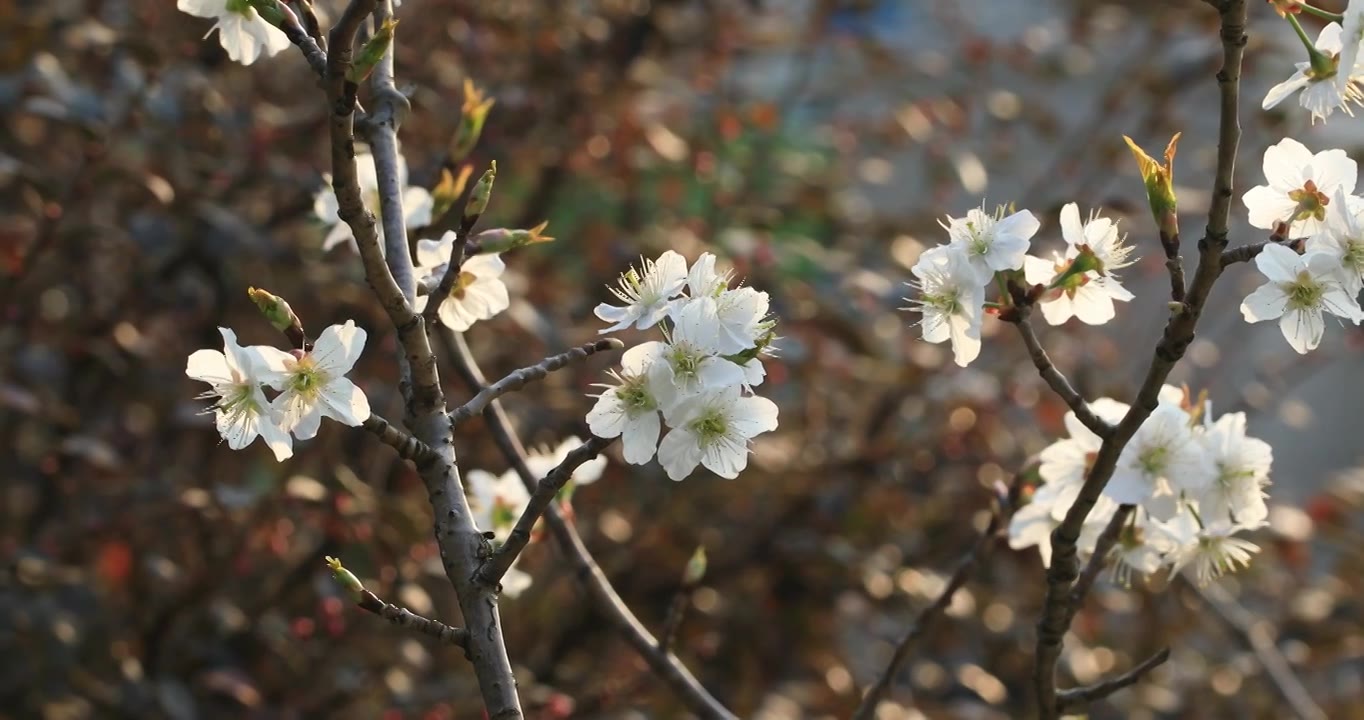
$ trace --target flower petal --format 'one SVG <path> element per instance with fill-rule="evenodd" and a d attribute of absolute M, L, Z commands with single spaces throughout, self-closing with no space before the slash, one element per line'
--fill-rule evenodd
<path fill-rule="evenodd" d="M 358 426 L 371 416 L 371 410 L 366 395 L 351 381 L 344 377 L 338 377 L 318 388 L 319 397 L 322 413 L 348 426 Z"/>

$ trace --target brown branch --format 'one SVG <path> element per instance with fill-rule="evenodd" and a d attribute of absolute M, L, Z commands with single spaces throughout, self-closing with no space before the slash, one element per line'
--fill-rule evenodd
<path fill-rule="evenodd" d="M 1240 71 L 1245 42 L 1246 0 L 1225 0 L 1219 4 L 1224 61 L 1217 77 L 1221 96 L 1217 167 L 1207 229 L 1198 246 L 1200 259 L 1182 311 L 1169 318 L 1146 375 L 1127 413 L 1110 436 L 1104 439 L 1078 497 L 1052 535 L 1053 558 L 1046 575 L 1046 597 L 1038 626 L 1033 682 L 1039 719 L 1054 720 L 1059 716 L 1055 676 L 1063 639 L 1075 611 L 1069 602 L 1072 586 L 1079 574 L 1076 545 L 1085 520 L 1113 474 L 1122 450 L 1157 406 L 1160 389 L 1173 368 L 1186 351 L 1209 295 L 1222 270 L 1222 254 L 1226 247 L 1228 219 L 1232 200 L 1235 160 L 1240 137 L 1238 113 Z"/>
<path fill-rule="evenodd" d="M 544 514 L 545 522 L 594 606 L 689 709 L 704 719 L 735 720 L 735 716 L 708 692 L 674 654 L 659 651 L 658 642 L 627 607 L 586 548 L 576 530 L 552 504 Z M 500 402 L 493 400 L 484 412 L 484 417 L 496 444 L 529 489 L 536 487 L 537 479 L 526 464 L 526 454 Z M 443 336 L 447 339 L 454 366 L 470 388 L 484 388 L 486 381 L 461 334 L 448 330 Z"/>
<path fill-rule="evenodd" d="M 1167 661 L 1170 655 L 1170 649 L 1164 648 L 1122 675 L 1087 686 L 1065 690 L 1058 694 L 1058 713 L 1070 713 L 1076 709 L 1105 698 L 1120 690 L 1136 684 L 1146 674 Z"/>
<path fill-rule="evenodd" d="M 510 720 L 523 718 L 515 679 L 507 653 L 494 591 L 472 580 L 487 551 L 487 543 L 473 523 L 458 470 L 435 357 L 421 316 L 412 311 L 415 291 L 408 248 L 385 254 L 379 247 L 374 216 L 366 208 L 358 185 L 354 146 L 355 102 L 358 86 L 346 78 L 352 64 L 356 35 L 365 18 L 373 12 L 380 22 L 391 15 L 391 0 L 351 0 L 330 34 L 326 86 L 329 103 L 333 183 L 341 216 L 355 236 L 369 283 L 395 327 L 403 354 L 401 366 L 409 423 L 415 437 L 434 450 L 435 459 L 419 468 L 433 511 L 435 536 L 445 572 L 456 592 L 469 633 L 466 654 L 473 665 L 489 720 Z M 388 241 L 403 238 L 401 201 L 390 196 L 402 192 L 396 181 L 396 128 L 406 101 L 392 86 L 392 48 L 374 72 L 376 115 L 367 125 L 375 151 L 376 173 L 380 176 L 381 207 L 394 231 Z"/>
<path fill-rule="evenodd" d="M 283 20 L 280 29 L 293 44 L 299 48 L 308 64 L 319 77 L 325 80 L 327 73 L 327 57 L 325 52 L 319 44 L 320 33 L 316 38 L 308 32 L 288 4 L 282 0 L 277 0 L 276 5 L 279 10 Z M 311 20 L 315 28 L 316 18 L 312 15 Z M 307 10 L 311 15 L 311 6 Z"/>
<path fill-rule="evenodd" d="M 1196 583 L 1188 581 L 1181 576 L 1184 585 L 1193 590 L 1238 637 L 1251 649 L 1277 689 L 1292 709 L 1295 715 L 1302 720 L 1326 720 L 1327 715 L 1315 702 L 1305 687 L 1294 673 L 1290 664 L 1278 648 L 1271 629 L 1264 623 L 1258 622 L 1251 612 L 1239 604 L 1231 594 L 1218 585 L 1199 587 Z"/>
<path fill-rule="evenodd" d="M 1041 377 L 1056 394 L 1063 400 L 1085 427 L 1102 439 L 1112 435 L 1113 427 L 1095 414 L 1084 399 L 1073 387 L 1061 371 L 1055 367 L 1038 338 L 1029 318 L 1027 308 L 1018 308 L 1019 312 L 1014 322 L 1018 329 L 1031 358 Z"/>
<path fill-rule="evenodd" d="M 1120 536 L 1124 525 L 1131 516 L 1135 509 L 1134 505 L 1121 505 L 1096 540 L 1095 550 L 1088 563 L 1071 588 L 1070 600 L 1072 616 L 1083 606 L 1084 598 L 1105 566 L 1110 552 Z"/>
<path fill-rule="evenodd" d="M 435 620 L 429 619 L 412 612 L 406 608 L 385 602 L 369 590 L 362 590 L 356 605 L 361 608 L 382 618 L 396 626 L 406 628 L 434 638 L 444 643 L 467 649 L 469 633 L 464 629 L 450 626 Z"/>
<path fill-rule="evenodd" d="M 399 456 L 404 459 L 412 461 L 418 465 L 422 465 L 435 460 L 437 456 L 428 445 L 405 431 L 390 423 L 379 415 L 372 415 L 362 423 L 361 427 L 372 433 L 381 441 L 397 450 Z"/>
<path fill-rule="evenodd" d="M 1169 275 L 1171 283 L 1171 297 L 1172 301 L 1183 304 L 1186 296 L 1186 283 L 1184 271 L 1182 263 L 1182 257 L 1177 254 L 1167 258 L 1166 265 Z"/>
<path fill-rule="evenodd" d="M 594 437 L 569 452 L 560 463 L 536 484 L 527 506 L 518 519 L 505 543 L 496 550 L 477 571 L 476 579 L 486 585 L 495 587 L 530 541 L 533 529 L 578 468 L 598 455 L 615 440 Z"/>
<path fill-rule="evenodd" d="M 877 707 L 910 657 L 911 651 L 919 640 L 945 611 L 950 604 L 955 594 L 969 579 L 977 566 L 981 563 L 994 547 L 999 530 L 1005 525 L 1002 511 L 995 511 L 987 527 L 972 547 L 959 561 L 946 585 L 933 602 L 919 612 L 912 626 L 897 645 L 888 664 L 874 683 L 864 694 L 858 707 L 852 716 L 852 720 L 871 720 L 876 717 Z"/>
<path fill-rule="evenodd" d="M 599 352 L 622 348 L 624 343 L 614 337 L 591 342 L 557 355 L 552 356 L 533 366 L 522 368 L 511 373 L 492 385 L 486 387 L 466 403 L 449 413 L 451 426 L 456 427 L 484 412 L 488 405 L 504 395 L 522 388 L 529 383 L 543 379 L 550 373 L 565 367 L 574 362 L 580 362 Z"/>
<path fill-rule="evenodd" d="M 684 582 L 678 589 L 669 605 L 662 628 L 659 633 L 658 648 L 661 653 L 668 653 L 673 646 L 680 628 L 684 621 L 698 583 L 690 582 Z"/>

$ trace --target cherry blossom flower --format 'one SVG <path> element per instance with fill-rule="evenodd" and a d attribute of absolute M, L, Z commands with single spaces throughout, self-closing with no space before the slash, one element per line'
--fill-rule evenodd
<path fill-rule="evenodd" d="M 1168 521 L 1178 512 L 1178 502 L 1182 492 L 1201 493 L 1213 479 L 1214 470 L 1189 425 L 1189 414 L 1174 405 L 1160 404 L 1137 431 L 1120 456 L 1117 466 L 1104 493 L 1117 503 L 1141 505 L 1157 520 Z"/>
<path fill-rule="evenodd" d="M 1325 253 L 1310 253 L 1304 257 L 1281 245 L 1268 244 L 1256 258 L 1256 266 L 1269 281 L 1246 297 L 1240 307 L 1245 321 L 1253 323 L 1280 318 L 1280 329 L 1291 346 L 1301 354 L 1317 348 L 1324 334 L 1323 311 L 1358 324 L 1364 316 L 1355 298 L 1346 293 L 1342 282 L 1339 262 Z"/>
<path fill-rule="evenodd" d="M 268 57 L 273 56 L 291 46 L 289 39 L 281 30 L 268 22 L 253 8 L 248 0 L 177 0 L 177 9 L 197 17 L 217 19 L 217 21 L 204 37 L 217 30 L 219 34 L 219 42 L 231 60 L 249 66 L 263 54 Z"/>
<path fill-rule="evenodd" d="M 208 411 L 214 412 L 216 428 L 232 450 L 243 449 L 260 436 L 281 462 L 292 456 L 292 441 L 288 433 L 275 423 L 271 407 L 262 390 L 262 375 L 267 370 L 263 359 L 255 349 L 244 348 L 238 345 L 235 333 L 228 328 L 219 328 L 224 341 L 224 351 L 205 349 L 194 352 L 187 360 L 186 373 L 190 378 L 209 383 L 212 389 L 200 395 L 199 399 L 217 399 Z"/>
<path fill-rule="evenodd" d="M 1073 412 L 1067 412 L 1063 421 L 1071 437 L 1054 442 L 1039 454 L 1039 473 L 1056 495 L 1054 508 L 1056 520 L 1061 520 L 1078 494 L 1080 488 L 1102 443 L 1101 439 L 1080 421 Z M 1101 398 L 1088 405 L 1103 421 L 1113 424 L 1119 423 L 1128 410 L 1129 405 L 1107 398 Z"/>
<path fill-rule="evenodd" d="M 466 257 L 460 268 L 459 275 L 448 296 L 442 301 L 437 314 L 443 324 L 455 331 L 465 331 L 477 321 L 488 320 L 509 307 L 510 301 L 506 286 L 500 279 L 506 265 L 498 255 L 490 253 Z M 448 232 L 439 240 L 418 240 L 416 254 L 418 265 L 416 272 L 422 284 L 434 289 L 446 272 L 453 253 L 455 232 Z M 419 295 L 413 305 L 420 313 L 431 299 L 428 295 Z"/>
<path fill-rule="evenodd" d="M 613 325 L 598 332 L 603 334 L 626 329 L 632 325 L 641 330 L 651 327 L 666 316 L 670 301 L 681 293 L 687 276 L 687 266 L 684 257 L 669 249 L 656 260 L 643 260 L 641 269 L 630 268 L 619 280 L 619 288 L 610 288 L 612 294 L 625 306 L 619 307 L 604 303 L 598 305 L 593 312 L 597 317 Z"/>
<path fill-rule="evenodd" d="M 1324 27 L 1315 43 L 1317 68 L 1309 61 L 1295 63 L 1296 72 L 1289 78 L 1270 89 L 1262 103 L 1262 109 L 1269 110 L 1300 90 L 1299 104 L 1308 110 L 1314 123 L 1318 119 L 1326 120 L 1337 108 L 1353 116 L 1349 103 L 1360 103 L 1364 99 L 1352 71 L 1354 57 L 1347 61 L 1342 52 L 1342 26 L 1333 22 Z M 1351 48 L 1357 57 L 1358 42 L 1357 37 Z"/>
<path fill-rule="evenodd" d="M 480 469 L 472 469 L 466 475 L 470 507 L 475 525 L 481 530 L 493 533 L 493 541 L 500 543 L 505 542 L 514 526 L 529 504 L 530 496 L 518 473 L 513 469 L 499 476 Z M 520 560 L 519 555 L 500 581 L 502 595 L 515 598 L 531 586 L 533 582 L 532 576 L 516 568 Z"/>
<path fill-rule="evenodd" d="M 1248 565 L 1252 556 L 1260 550 L 1258 546 L 1246 540 L 1234 537 L 1234 533 L 1255 527 L 1238 524 L 1223 524 L 1210 528 L 1198 529 L 1191 539 L 1169 555 L 1167 559 L 1171 563 L 1173 573 L 1185 572 L 1192 575 L 1195 582 L 1200 586 L 1205 586 L 1214 579 Z"/>
<path fill-rule="evenodd" d="M 968 262 L 978 275 L 980 284 L 988 284 L 996 272 L 1021 268 L 1032 237 L 1040 227 L 1038 220 L 1027 209 L 1004 216 L 1005 209 L 1001 207 L 993 214 L 987 214 L 982 207 L 969 210 L 966 216 L 961 218 L 948 218 L 946 223 L 940 223 L 949 233 L 951 245 L 959 248 Z"/>
<path fill-rule="evenodd" d="M 1334 149 L 1313 154 L 1302 144 L 1291 138 L 1286 138 L 1266 149 L 1263 161 L 1263 171 L 1268 184 L 1253 187 L 1242 196 L 1249 213 L 1249 221 L 1252 226 L 1263 229 L 1273 229 L 1278 222 L 1289 223 L 1290 237 L 1304 237 L 1316 235 L 1324 229 L 1328 206 L 1338 189 L 1348 195 L 1353 192 L 1357 179 L 1357 163 L 1342 150 Z"/>
<path fill-rule="evenodd" d="M 745 368 L 728 359 L 715 355 L 715 330 L 712 318 L 704 313 L 690 313 L 684 312 L 666 336 L 667 342 L 649 342 L 632 349 L 649 358 L 650 388 L 665 414 L 670 406 L 705 390 L 742 385 L 746 378 Z"/>
<path fill-rule="evenodd" d="M 602 392 L 586 419 L 592 434 L 604 438 L 622 437 L 625 462 L 632 464 L 644 464 L 653 458 L 657 447 L 661 426 L 659 415 L 661 404 L 653 388 L 652 381 L 657 375 L 650 373 L 651 366 L 659 361 L 666 346 L 662 343 L 654 342 L 632 348 L 623 354 L 621 371 L 610 373 L 616 384 L 601 384 Z"/>
<path fill-rule="evenodd" d="M 330 185 L 331 179 L 327 176 L 328 186 L 319 191 L 314 201 L 314 214 L 331 228 L 323 243 L 323 250 L 328 251 L 343 243 L 348 243 L 352 250 L 356 249 L 355 239 L 348 224 L 340 219 L 338 199 Z M 429 191 L 420 187 L 407 185 L 408 169 L 405 159 L 399 154 L 397 165 L 399 184 L 404 188 L 402 197 L 405 224 L 411 230 L 431 223 L 434 200 Z M 357 179 L 366 208 L 377 215 L 380 211 L 378 177 L 373 154 L 362 152 L 355 155 Z M 383 222 L 376 222 L 376 231 L 380 249 L 385 250 Z"/>
<path fill-rule="evenodd" d="M 1348 196 L 1339 188 L 1328 210 L 1325 230 L 1309 241 L 1310 252 L 1320 252 L 1333 258 L 1340 266 L 1341 280 L 1347 294 L 1355 298 L 1364 287 L 1364 200 L 1354 196 Z"/>
<path fill-rule="evenodd" d="M 1199 437 L 1200 444 L 1217 472 L 1205 491 L 1196 495 L 1200 516 L 1210 522 L 1234 522 L 1248 524 L 1257 524 L 1264 521 L 1268 515 L 1263 488 L 1267 485 L 1272 462 L 1272 450 L 1268 443 L 1246 436 L 1246 417 L 1244 413 L 1229 413 L 1206 425 Z"/>
<path fill-rule="evenodd" d="M 939 246 L 924 252 L 911 271 L 919 280 L 908 284 L 919 293 L 916 298 L 905 298 L 913 305 L 909 309 L 920 312 L 924 341 L 938 343 L 951 339 L 955 363 L 964 368 L 980 354 L 980 330 L 983 312 L 984 293 L 978 276 L 960 249 L 949 246 Z"/>
<path fill-rule="evenodd" d="M 1041 284 L 1051 289 L 1039 301 L 1044 319 L 1051 325 L 1060 325 L 1074 317 L 1087 324 L 1100 325 L 1112 320 L 1116 314 L 1114 301 L 1128 302 L 1134 297 L 1121 283 L 1113 271 L 1130 265 L 1132 250 L 1111 219 L 1092 215 L 1088 222 L 1082 223 L 1077 204 L 1070 203 L 1063 207 L 1060 218 L 1063 238 L 1067 244 L 1065 255 L 1050 262 L 1031 256 L 1025 256 L 1023 268 L 1026 281 L 1031 284 Z M 1100 268 L 1079 272 L 1066 272 L 1087 247 L 1086 261 L 1096 263 Z M 1051 288 L 1059 280 L 1061 284 Z"/>
<path fill-rule="evenodd" d="M 669 409 L 665 416 L 671 429 L 658 448 L 658 459 L 672 480 L 682 480 L 701 464 L 723 478 L 733 479 L 746 467 L 750 440 L 761 433 L 774 430 L 778 424 L 778 408 L 770 399 L 754 396 L 743 396 L 737 385 L 718 389 L 708 390 L 686 399 Z"/>
<path fill-rule="evenodd" d="M 298 358 L 274 348 L 258 348 L 269 368 L 263 376 L 265 382 L 282 393 L 272 402 L 283 430 L 292 432 L 299 440 L 313 438 L 319 430 L 322 417 L 329 417 L 349 426 L 358 426 L 371 415 L 370 406 L 364 393 L 345 376 L 353 367 L 363 349 L 368 334 L 351 320 L 344 325 L 333 325 L 322 331 L 310 351 Z"/>

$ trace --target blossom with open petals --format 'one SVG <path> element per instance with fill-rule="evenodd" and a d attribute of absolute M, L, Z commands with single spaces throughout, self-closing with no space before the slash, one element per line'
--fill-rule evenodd
<path fill-rule="evenodd" d="M 343 243 L 348 243 L 352 250 L 356 248 L 355 239 L 348 224 L 340 219 L 338 200 L 327 178 L 329 185 L 318 192 L 314 202 L 314 215 L 331 228 L 323 242 L 323 250 L 328 251 Z M 404 212 L 404 222 L 409 230 L 427 225 L 431 222 L 434 200 L 429 191 L 420 187 L 407 185 L 408 169 L 405 159 L 399 154 L 397 162 L 399 185 L 403 188 L 402 201 Z M 385 237 L 383 224 L 379 219 L 380 208 L 378 176 L 374 156 L 366 151 L 355 155 L 357 181 L 366 208 L 376 216 L 376 230 L 380 249 L 385 250 Z"/>
<path fill-rule="evenodd" d="M 231 60 L 248 66 L 261 56 L 273 56 L 291 46 L 289 39 L 281 30 L 268 22 L 253 8 L 248 0 L 177 0 L 177 9 L 197 17 L 217 19 L 216 23 L 204 37 L 216 30 L 219 34 L 219 41 Z"/>
<path fill-rule="evenodd" d="M 447 297 L 442 300 L 438 312 L 439 321 L 454 331 L 465 331 L 476 322 L 489 319 L 508 308 L 511 302 L 506 287 L 501 278 L 506 263 L 496 254 L 489 253 L 466 257 L 460 267 L 459 274 Z M 421 284 L 434 290 L 446 272 L 453 254 L 455 232 L 448 232 L 439 240 L 418 240 L 416 256 L 418 264 L 416 271 Z M 413 307 L 420 313 L 431 300 L 429 295 L 419 295 Z"/>
<path fill-rule="evenodd" d="M 1286 138 L 1266 149 L 1263 160 L 1263 171 L 1268 184 L 1253 187 L 1242 196 L 1249 213 L 1249 222 L 1254 227 L 1271 230 L 1280 222 L 1289 223 L 1289 237 L 1305 237 L 1315 235 L 1324 229 L 1331 198 L 1340 190 L 1348 195 L 1353 192 L 1357 179 L 1357 164 L 1344 150 L 1334 149 L 1313 154 L 1301 143 L 1291 138 Z"/>
<path fill-rule="evenodd" d="M 685 258 L 669 249 L 656 260 L 643 260 L 639 271 L 632 267 L 620 277 L 617 287 L 609 288 L 612 294 L 625 305 L 617 307 L 607 303 L 598 304 L 593 313 L 602 320 L 614 324 L 598 332 L 602 334 L 626 329 L 632 325 L 641 330 L 651 327 L 666 316 L 670 301 L 681 293 L 686 280 L 687 266 Z"/>
<path fill-rule="evenodd" d="M 938 246 L 923 253 L 911 271 L 919 280 L 908 284 L 917 292 L 917 297 L 905 299 L 911 303 L 910 309 L 922 313 L 921 325 L 924 341 L 938 343 L 951 339 L 955 363 L 964 368 L 980 354 L 980 333 L 984 302 L 984 293 L 976 270 L 972 267 L 961 249 L 950 246 Z"/>
<path fill-rule="evenodd" d="M 1245 298 L 1241 306 L 1241 311 L 1246 321 L 1251 323 L 1280 319 L 1280 329 L 1291 346 L 1302 355 L 1318 346 L 1324 334 L 1324 312 L 1359 324 L 1364 315 L 1355 297 L 1345 291 L 1338 262 L 1326 253 L 1311 253 L 1302 257 L 1283 245 L 1268 244 L 1256 258 L 1256 266 L 1268 281 Z"/>
<path fill-rule="evenodd" d="M 672 480 L 682 480 L 701 464 L 722 477 L 733 479 L 746 467 L 750 441 L 755 436 L 775 429 L 778 424 L 778 408 L 772 401 L 762 397 L 742 395 L 737 385 L 706 391 L 685 400 L 670 408 L 665 416 L 671 429 L 663 439 L 658 451 L 658 459 Z"/>
<path fill-rule="evenodd" d="M 225 343 L 223 352 L 207 349 L 198 350 L 189 356 L 185 372 L 190 378 L 208 383 L 213 387 L 199 398 L 217 400 L 208 410 L 214 413 L 216 428 L 231 449 L 243 449 L 260 436 L 281 461 L 292 456 L 292 441 L 287 431 L 279 427 L 274 420 L 271 407 L 262 390 L 263 375 L 268 369 L 256 348 L 244 348 L 238 345 L 235 333 L 228 328 L 219 328 Z"/>
<path fill-rule="evenodd" d="M 962 218 L 948 218 L 947 223 L 939 223 L 948 230 L 951 245 L 959 247 L 968 262 L 977 273 L 982 284 L 987 284 L 996 272 L 1021 268 L 1032 237 L 1040 227 L 1040 223 L 1030 211 L 1024 210 L 1005 215 L 1005 209 L 1001 207 L 993 214 L 986 213 L 983 208 L 973 208 Z"/>
<path fill-rule="evenodd" d="M 258 348 L 270 368 L 264 376 L 265 381 L 282 393 L 272 402 L 282 427 L 300 439 L 313 438 L 318 431 L 323 417 L 329 417 L 349 426 L 358 426 L 371 416 L 370 406 L 364 393 L 345 376 L 353 367 L 363 349 L 368 334 L 351 320 L 342 325 L 333 325 L 322 331 L 311 350 L 299 357 L 271 348 Z"/>

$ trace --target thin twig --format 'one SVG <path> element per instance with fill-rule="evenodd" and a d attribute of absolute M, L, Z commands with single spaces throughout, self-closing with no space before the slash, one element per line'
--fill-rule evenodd
<path fill-rule="evenodd" d="M 556 467 L 539 480 L 524 511 L 518 519 L 507 539 L 478 570 L 476 579 L 486 585 L 496 586 L 530 541 L 533 529 L 578 468 L 598 456 L 615 439 L 605 439 L 594 436 L 578 447 L 570 451 Z"/>
<path fill-rule="evenodd" d="M 1272 629 L 1266 622 L 1258 622 L 1252 613 L 1237 602 L 1235 598 L 1223 588 L 1215 584 L 1202 587 L 1181 577 L 1185 586 L 1193 590 L 1238 637 L 1251 649 L 1277 689 L 1292 709 L 1296 716 L 1302 720 L 1325 720 L 1328 716 L 1315 702 L 1277 646 Z"/>
<path fill-rule="evenodd" d="M 1031 358 L 1041 377 L 1056 394 L 1063 400 L 1085 427 L 1100 438 L 1106 438 L 1112 434 L 1114 428 L 1092 411 L 1086 401 L 1073 387 L 1061 371 L 1055 367 L 1038 338 L 1026 311 L 1020 313 L 1014 323 L 1017 327 Z"/>
<path fill-rule="evenodd" d="M 1221 257 L 1221 263 L 1224 268 L 1233 264 L 1244 262 L 1248 262 L 1256 258 L 1271 241 L 1263 241 L 1224 251 Z"/>
<path fill-rule="evenodd" d="M 544 514 L 545 522 L 594 606 L 689 709 L 700 717 L 712 720 L 737 720 L 735 716 L 708 692 L 675 655 L 658 651 L 658 642 L 627 607 L 586 548 L 573 525 L 566 520 L 557 508 L 551 505 Z M 484 418 L 499 449 L 530 490 L 535 488 L 538 480 L 526 464 L 526 454 L 501 403 L 495 399 L 484 412 Z M 449 330 L 442 336 L 447 339 L 454 366 L 469 387 L 480 389 L 486 385 L 486 381 L 461 334 Z"/>
<path fill-rule="evenodd" d="M 308 64 L 319 77 L 325 79 L 327 75 L 327 57 L 325 52 L 319 44 L 318 38 L 310 35 L 288 4 L 282 0 L 277 0 L 276 5 L 280 10 L 283 22 L 280 28 L 291 42 L 299 48 Z M 314 16 L 311 21 L 317 22 Z"/>
<path fill-rule="evenodd" d="M 464 219 L 456 231 L 451 256 L 445 271 L 436 287 L 429 295 L 426 307 L 423 312 L 424 319 L 429 326 L 433 326 L 441 305 L 451 293 L 460 274 L 470 236 L 474 223 Z"/>
<path fill-rule="evenodd" d="M 675 643 L 677 635 L 683 623 L 695 592 L 697 583 L 691 582 L 684 582 L 678 589 L 669 605 L 662 628 L 659 633 L 658 650 L 663 653 L 668 653 Z"/>
<path fill-rule="evenodd" d="M 1064 714 L 1091 703 L 1105 698 L 1122 689 L 1134 685 L 1141 680 L 1143 676 L 1167 661 L 1170 656 L 1170 649 L 1164 648 L 1122 675 L 1087 686 L 1061 691 L 1058 695 L 1058 712 Z"/>
<path fill-rule="evenodd" d="M 1074 612 L 1070 602 L 1071 587 L 1080 573 L 1076 546 L 1086 518 L 1111 478 L 1123 449 L 1158 405 L 1160 388 L 1193 339 L 1195 328 L 1211 291 L 1222 270 L 1222 254 L 1226 247 L 1236 156 L 1240 138 L 1238 111 L 1240 72 L 1245 42 L 1246 0 L 1225 0 L 1218 5 L 1224 56 L 1222 68 L 1217 75 L 1220 93 L 1220 111 L 1217 165 L 1206 233 L 1198 245 L 1200 258 L 1182 312 L 1171 314 L 1139 390 L 1124 418 L 1102 443 L 1078 496 L 1052 535 L 1053 558 L 1046 574 L 1046 594 L 1037 632 L 1033 683 L 1039 720 L 1054 720 L 1059 716 L 1055 678 L 1063 640 Z"/>
<path fill-rule="evenodd" d="M 392 424 L 380 416 L 373 414 L 362 423 L 361 427 L 372 433 L 381 441 L 397 450 L 399 456 L 404 459 L 410 460 L 419 465 L 434 461 L 437 457 L 430 447 L 412 435 Z"/>
<path fill-rule="evenodd" d="M 888 664 L 874 683 L 866 692 L 853 716 L 852 720 L 871 720 L 876 717 L 877 707 L 910 657 L 910 653 L 918 641 L 949 606 L 956 592 L 968 581 L 975 569 L 996 545 L 998 531 L 1004 524 L 1002 511 L 995 511 L 986 529 L 968 552 L 960 559 L 949 580 L 935 600 L 918 613 L 913 624 L 897 645 Z"/>
<path fill-rule="evenodd" d="M 1135 506 L 1125 504 L 1120 506 L 1105 528 L 1096 539 L 1095 549 L 1088 563 L 1071 588 L 1070 601 L 1072 614 L 1079 611 L 1089 590 L 1105 566 L 1110 552 L 1121 534 L 1123 526 L 1134 512 Z"/>
<path fill-rule="evenodd" d="M 469 632 L 463 629 L 447 625 L 438 621 L 426 618 L 407 609 L 384 601 L 368 590 L 361 590 L 357 606 L 382 618 L 394 625 L 412 630 L 434 638 L 444 643 L 467 649 Z"/>
<path fill-rule="evenodd" d="M 1182 257 L 1177 254 L 1167 258 L 1166 265 L 1169 275 L 1171 283 L 1171 297 L 1172 301 L 1183 304 L 1186 296 L 1186 283 L 1184 271 L 1182 263 Z"/>
<path fill-rule="evenodd" d="M 511 373 L 492 385 L 485 388 L 463 405 L 457 408 L 449 414 L 451 426 L 456 427 L 482 413 L 491 403 L 504 395 L 522 388 L 529 383 L 543 379 L 550 373 L 563 368 L 574 362 L 580 362 L 599 352 L 622 348 L 624 343 L 614 337 L 591 342 L 557 355 L 552 356 L 533 366 L 522 368 Z"/>

